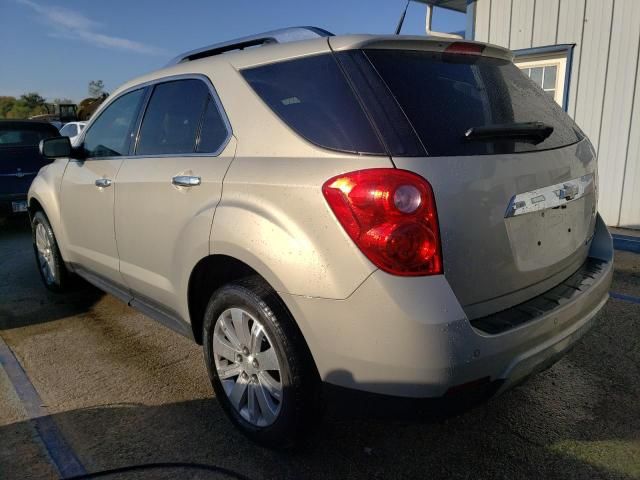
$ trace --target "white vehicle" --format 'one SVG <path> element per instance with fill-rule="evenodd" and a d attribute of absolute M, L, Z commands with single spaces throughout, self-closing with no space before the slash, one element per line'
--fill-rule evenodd
<path fill-rule="evenodd" d="M 84 128 L 87 122 L 69 122 L 59 129 L 61 135 L 69 137 L 72 145 L 75 145 L 75 142 Z"/>

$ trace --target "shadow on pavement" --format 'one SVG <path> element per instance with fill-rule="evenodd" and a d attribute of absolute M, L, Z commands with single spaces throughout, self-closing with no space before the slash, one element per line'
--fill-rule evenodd
<path fill-rule="evenodd" d="M 520 403 L 524 392 L 516 392 L 499 407 L 493 403 L 479 411 L 442 423 L 430 425 L 390 422 L 335 420 L 327 419 L 310 443 L 297 452 L 280 452 L 267 450 L 252 444 L 233 429 L 214 398 L 158 406 L 116 405 L 69 411 L 53 416 L 88 472 L 158 462 L 184 462 L 219 466 L 253 479 L 274 478 L 382 478 L 634 478 L 630 456 L 624 466 L 625 455 L 633 454 L 632 442 L 638 438 L 601 438 L 584 424 L 585 434 L 567 438 L 553 425 L 564 420 L 558 417 L 537 418 L 539 431 L 531 435 L 518 433 L 518 426 L 510 425 L 510 415 L 524 415 L 530 407 Z M 230 478 L 220 473 L 181 468 L 152 469 L 110 476 L 104 478 Z M 11 455 L 4 444 L 0 450 L 0 476 L 7 479 L 14 478 L 39 477 L 14 448 Z M 576 451 L 561 445 L 592 444 L 596 442 L 608 447 L 622 464 L 598 465 L 597 461 L 584 461 Z M 0 446 L 15 435 L 24 436 L 31 427 L 27 422 L 0 427 Z M 531 414 L 538 415 L 534 404 Z"/>
<path fill-rule="evenodd" d="M 0 226 L 0 239 L 2 246 L 0 253 L 0 296 L 0 330 L 4 330 L 43 323 L 87 312 L 105 294 L 79 279 L 75 289 L 69 293 L 57 294 L 50 292 L 43 286 L 37 269 L 33 251 L 31 247 L 31 232 L 28 217 L 17 217 L 4 221 Z"/>

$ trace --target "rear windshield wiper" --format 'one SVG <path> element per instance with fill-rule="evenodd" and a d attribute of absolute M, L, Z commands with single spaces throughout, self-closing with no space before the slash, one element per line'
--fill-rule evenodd
<path fill-rule="evenodd" d="M 542 142 L 552 134 L 554 129 L 553 127 L 542 122 L 523 122 L 521 123 L 499 124 L 475 127 L 469 128 L 465 133 L 465 138 L 468 140 L 486 141 L 498 139 L 513 139 L 530 142 L 536 144 Z"/>

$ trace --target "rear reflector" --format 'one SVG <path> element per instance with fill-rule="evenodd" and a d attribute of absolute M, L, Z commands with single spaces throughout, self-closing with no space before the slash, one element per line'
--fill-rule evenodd
<path fill-rule="evenodd" d="M 464 42 L 454 42 L 445 48 L 445 53 L 457 54 L 472 55 L 480 55 L 484 50 L 485 46 L 480 44 Z"/>

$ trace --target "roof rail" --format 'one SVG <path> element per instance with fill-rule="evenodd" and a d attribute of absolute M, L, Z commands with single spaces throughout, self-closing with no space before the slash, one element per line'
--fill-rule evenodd
<path fill-rule="evenodd" d="M 292 27 L 275 30 L 240 38 L 207 46 L 180 54 L 171 60 L 166 66 L 176 65 L 177 64 L 220 54 L 226 52 L 236 50 L 241 50 L 247 48 L 266 44 L 283 43 L 333 36 L 333 34 L 321 28 L 309 26 L 303 26 L 301 27 Z"/>

